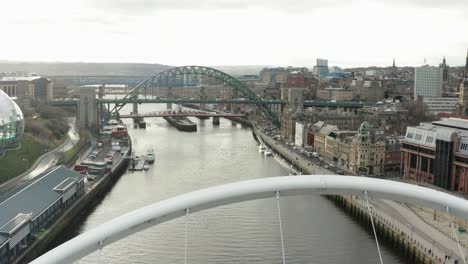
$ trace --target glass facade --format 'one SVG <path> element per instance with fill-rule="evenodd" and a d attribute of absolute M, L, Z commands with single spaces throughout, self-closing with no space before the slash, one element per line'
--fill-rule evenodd
<path fill-rule="evenodd" d="M 23 134 L 24 130 L 24 119 L 22 111 L 19 107 L 7 94 L 0 90 L 0 151 L 12 147 L 17 146 L 20 139 Z"/>

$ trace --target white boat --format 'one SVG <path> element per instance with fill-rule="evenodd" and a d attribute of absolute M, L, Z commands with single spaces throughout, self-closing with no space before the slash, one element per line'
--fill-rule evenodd
<path fill-rule="evenodd" d="M 147 163 L 145 163 L 143 167 L 144 170 L 149 170 L 149 164 Z"/>
<path fill-rule="evenodd" d="M 272 153 L 270 149 L 266 149 L 264 153 L 265 156 L 272 156 Z"/>
<path fill-rule="evenodd" d="M 260 153 L 264 153 L 266 149 L 266 147 L 262 144 L 260 144 L 259 147 L 259 151 Z"/>
<path fill-rule="evenodd" d="M 153 149 L 148 147 L 147 152 L 145 156 L 145 161 L 150 164 L 154 163 L 155 159 L 155 154 Z"/>

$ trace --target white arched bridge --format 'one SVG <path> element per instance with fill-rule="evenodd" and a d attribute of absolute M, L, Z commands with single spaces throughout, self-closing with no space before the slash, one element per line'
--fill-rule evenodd
<path fill-rule="evenodd" d="M 278 201 L 278 210 L 280 221 L 279 200 L 280 196 L 302 195 L 309 194 L 332 195 L 352 195 L 392 200 L 402 202 L 406 202 L 448 212 L 461 218 L 468 219 L 468 201 L 450 194 L 423 187 L 400 182 L 370 178 L 350 176 L 310 175 L 308 176 L 290 176 L 266 178 L 244 181 L 203 189 L 185 194 L 144 207 L 114 219 L 78 236 L 46 253 L 31 263 L 37 264 L 48 263 L 71 263 L 93 252 L 103 248 L 125 237 L 150 227 L 196 212 L 224 205 L 251 200 L 276 197 Z"/>

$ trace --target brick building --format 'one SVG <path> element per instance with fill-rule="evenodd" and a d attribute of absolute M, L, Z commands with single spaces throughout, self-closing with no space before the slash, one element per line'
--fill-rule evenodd
<path fill-rule="evenodd" d="M 441 121 L 435 121 L 431 123 L 422 123 L 418 126 L 408 127 L 405 138 L 402 142 L 401 164 L 404 177 L 415 181 L 430 183 L 448 190 L 461 192 L 468 195 L 468 120 L 455 118 L 449 118 Z"/>

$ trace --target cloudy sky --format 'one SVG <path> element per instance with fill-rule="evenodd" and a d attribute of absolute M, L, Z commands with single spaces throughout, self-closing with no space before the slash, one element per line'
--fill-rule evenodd
<path fill-rule="evenodd" d="M 388 66 L 396 56 L 397 65 L 421 65 L 426 57 L 429 64 L 438 64 L 445 55 L 450 65 L 464 65 L 468 44 L 468 0 L 214 0 L 16 0 L 2 2 L 0 21 L 3 37 L 0 41 L 0 60 L 112 62 L 134 62 L 157 63 L 172 65 L 284 65 L 307 66 L 315 65 L 315 58 L 327 58 L 330 65 L 347 66 L 369 65 Z"/>

